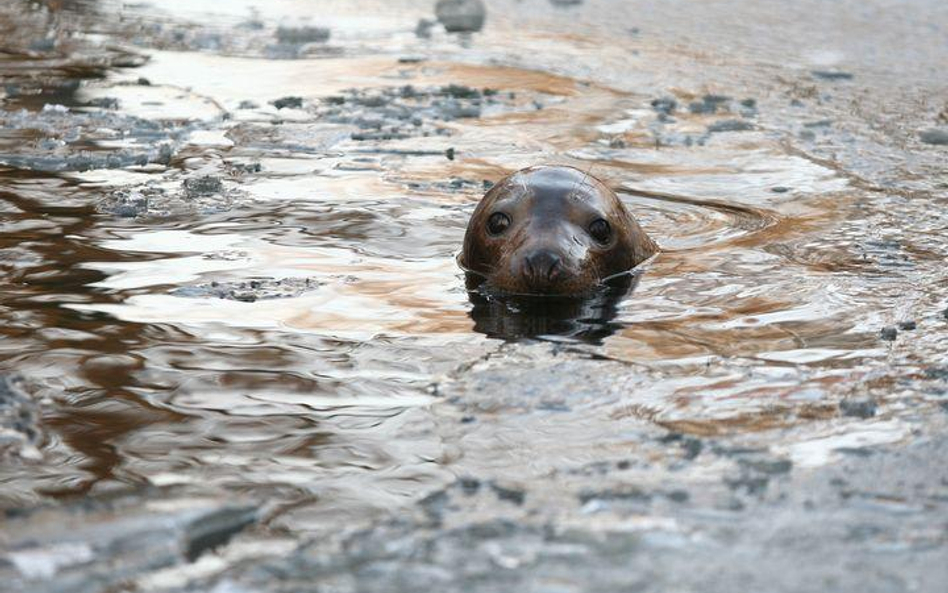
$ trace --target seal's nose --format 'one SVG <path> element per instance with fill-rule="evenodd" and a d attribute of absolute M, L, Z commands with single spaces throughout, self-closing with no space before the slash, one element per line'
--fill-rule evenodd
<path fill-rule="evenodd" d="M 562 258 L 556 253 L 547 249 L 540 249 L 530 253 L 525 257 L 524 264 L 524 274 L 528 281 L 534 286 L 547 284 L 555 280 L 562 274 L 563 268 Z"/>

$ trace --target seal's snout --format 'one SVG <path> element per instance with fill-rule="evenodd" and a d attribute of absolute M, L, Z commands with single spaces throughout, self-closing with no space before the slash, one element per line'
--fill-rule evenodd
<path fill-rule="evenodd" d="M 522 270 L 524 278 L 532 288 L 540 289 L 553 284 L 563 275 L 564 269 L 562 256 L 550 249 L 537 249 L 525 255 Z"/>

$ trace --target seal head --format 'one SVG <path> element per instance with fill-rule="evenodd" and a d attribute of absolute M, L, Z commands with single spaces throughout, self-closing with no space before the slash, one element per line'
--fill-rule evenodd
<path fill-rule="evenodd" d="M 469 273 L 480 277 L 492 289 L 511 294 L 552 295 L 581 295 L 593 291 L 609 278 L 629 271 L 658 251 L 658 247 L 644 232 L 613 191 L 597 179 L 576 168 L 563 166 L 539 166 L 520 170 L 504 178 L 488 191 L 476 208 L 469 222 L 459 263 Z"/>

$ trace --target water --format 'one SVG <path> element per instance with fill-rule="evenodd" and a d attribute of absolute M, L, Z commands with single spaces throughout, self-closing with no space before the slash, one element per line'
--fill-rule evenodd
<path fill-rule="evenodd" d="M 935 401 L 923 392 L 886 387 L 945 361 L 945 236 L 943 150 L 916 147 L 911 159 L 866 136 L 861 153 L 846 137 L 872 126 L 845 107 L 860 96 L 851 83 L 816 83 L 807 68 L 846 66 L 869 85 L 890 66 L 852 50 L 791 58 L 791 80 L 773 78 L 780 42 L 751 33 L 759 62 L 746 63 L 746 48 L 721 46 L 716 35 L 698 37 L 692 54 L 659 35 L 654 13 L 635 21 L 647 33 L 618 35 L 605 17 L 565 38 L 560 33 L 569 15 L 543 3 L 491 4 L 491 25 L 481 37 L 417 39 L 411 31 L 426 11 L 409 3 L 326 3 L 324 21 L 302 2 L 274 4 L 168 3 L 128 7 L 126 21 L 107 17 L 111 3 L 77 2 L 23 16 L 5 14 L 28 46 L 50 26 L 85 34 L 59 41 L 58 58 L 36 50 L 3 54 L 0 75 L 23 88 L 7 97 L 0 151 L 0 370 L 19 374 L 44 402 L 41 460 L 0 468 L 3 505 L 13 507 L 143 485 L 197 496 L 224 491 L 265 499 L 270 506 L 266 524 L 293 532 L 319 531 L 393 511 L 468 472 L 539 482 L 611 450 L 668 456 L 625 432 L 631 422 L 700 437 L 729 435 L 782 454 L 802 468 L 829 463 L 840 448 L 906 440 Z M 664 251 L 642 269 L 633 290 L 612 302 L 545 313 L 491 307 L 468 293 L 455 260 L 469 215 L 486 186 L 513 169 L 542 162 L 575 165 L 610 183 Z M 279 23 L 330 26 L 331 41 L 306 48 L 273 48 L 272 28 Z M 850 396 L 876 396 L 883 404 L 875 418 L 839 418 L 838 402 Z M 720 71 L 719 89 L 732 97 L 714 115 L 689 112 Z M 429 110 L 385 139 L 354 140 L 352 134 L 385 131 L 401 107 Z M 911 318 L 919 324 L 893 344 L 880 339 L 881 328 Z M 440 90 L 453 83 L 498 91 L 471 101 Z M 678 101 L 672 120 L 662 123 L 649 101 L 674 94 Z M 52 130 L 37 130 L 45 104 L 69 108 Z M 102 59 L 129 60 L 127 50 L 151 56 L 138 68 L 100 67 Z M 728 119 L 748 122 L 748 131 L 707 133 L 707 125 Z M 798 135 L 799 122 L 820 120 L 829 112 L 833 125 L 816 127 L 815 139 Z M 189 193 L 183 182 L 211 175 L 221 186 Z M 268 102 L 287 96 L 303 97 L 304 109 L 278 109 Z M 134 162 L 104 160 L 67 161 L 82 148 L 87 156 L 125 155 Z M 479 117 L 446 116 L 476 103 Z M 530 35 L 513 35 L 527 18 L 537 22 Z M 23 72 L 43 73 L 38 87 L 23 82 Z M 119 100 L 115 110 L 89 105 L 108 97 Z M 174 146 L 164 164 L 158 145 Z M 323 99 L 343 94 L 343 108 Z M 421 96 L 397 94 L 410 84 Z M 801 92 L 807 108 L 790 106 Z M 367 4 L 376 16 L 357 19 Z M 882 165 L 899 157 L 898 171 Z"/>

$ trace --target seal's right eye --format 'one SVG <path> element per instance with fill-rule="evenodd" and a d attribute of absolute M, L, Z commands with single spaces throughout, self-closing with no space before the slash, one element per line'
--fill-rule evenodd
<path fill-rule="evenodd" d="M 510 218 L 506 214 L 499 212 L 494 212 L 489 218 L 487 222 L 487 229 L 490 234 L 494 235 L 498 235 L 504 232 L 509 226 L 511 222 Z"/>

